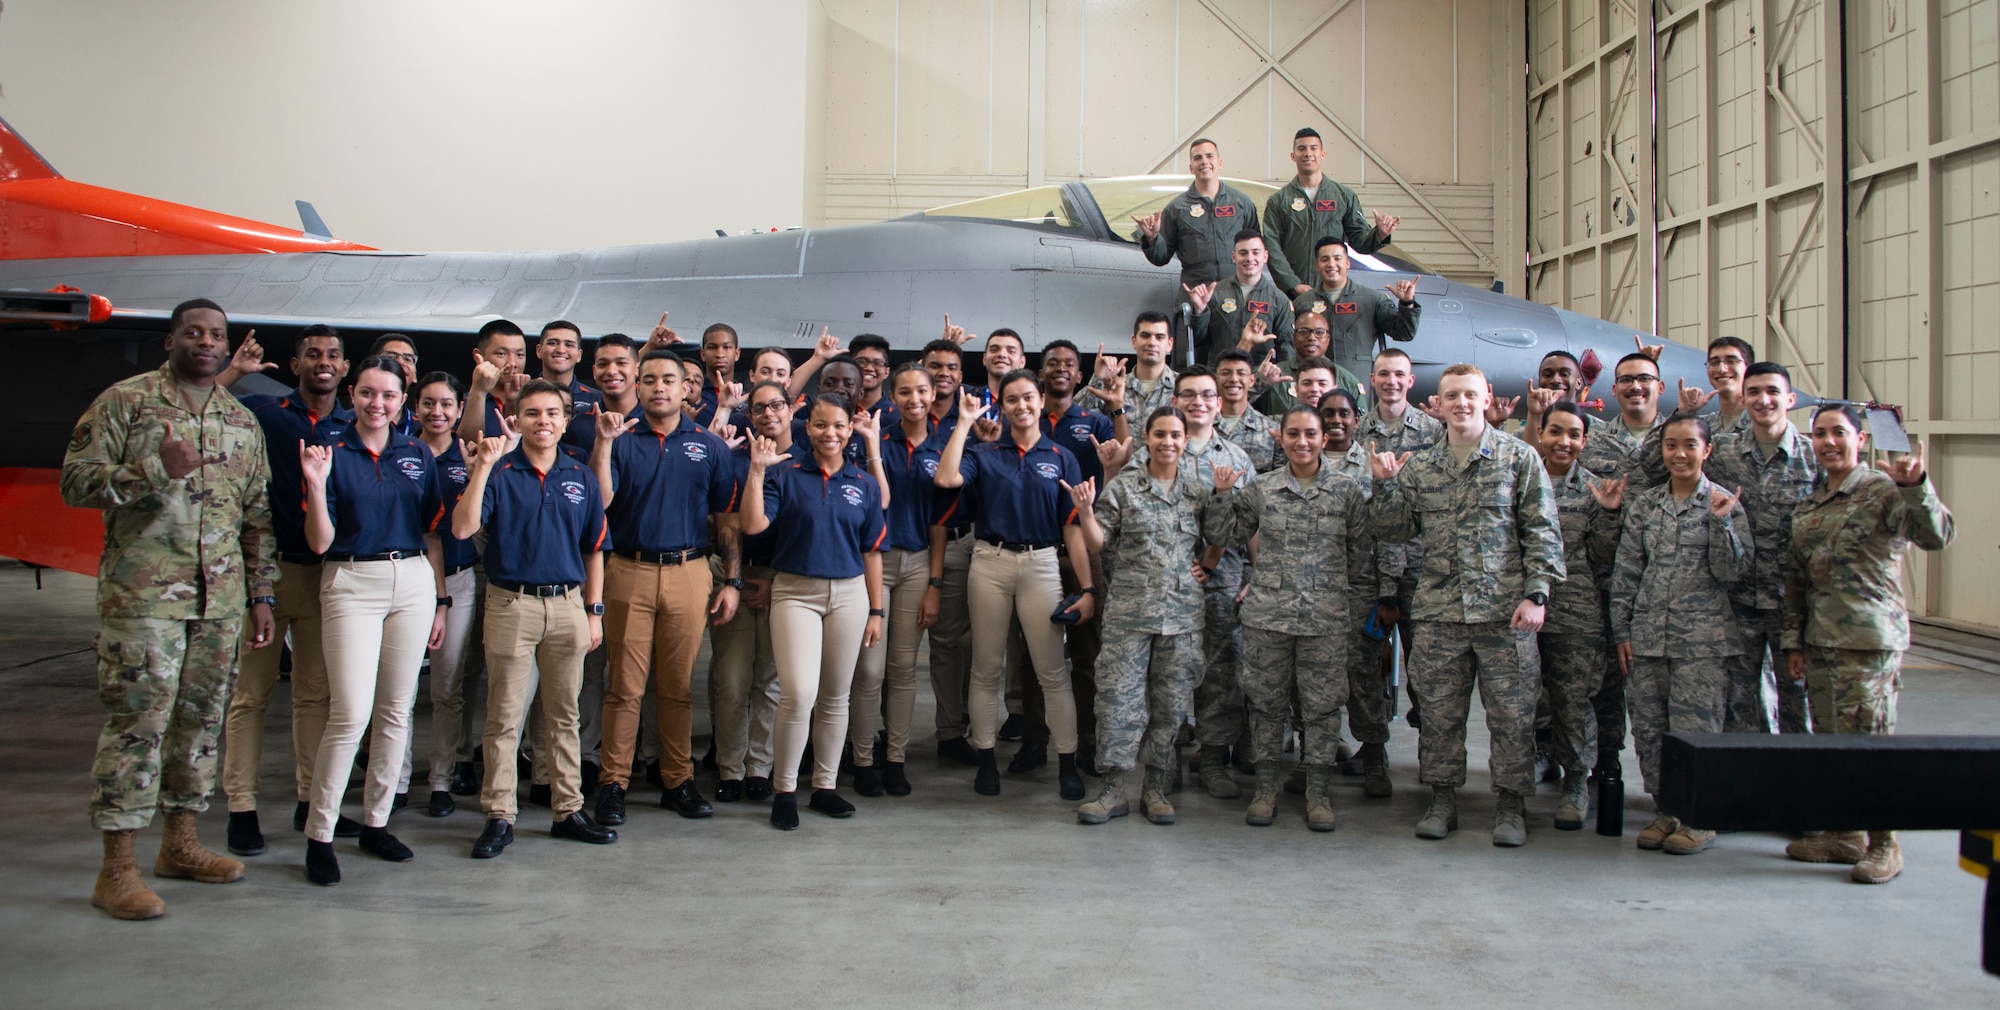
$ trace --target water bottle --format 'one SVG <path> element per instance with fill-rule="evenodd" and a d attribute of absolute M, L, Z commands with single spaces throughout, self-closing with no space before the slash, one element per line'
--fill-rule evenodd
<path fill-rule="evenodd" d="M 1597 802 L 1598 806 L 1596 831 L 1599 835 L 1613 837 L 1622 836 L 1624 817 L 1624 792 L 1619 762 L 1614 760 L 1598 769 L 1599 784 Z"/>

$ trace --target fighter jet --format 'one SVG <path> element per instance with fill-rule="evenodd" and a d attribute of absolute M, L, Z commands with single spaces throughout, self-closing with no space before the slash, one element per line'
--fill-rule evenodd
<path fill-rule="evenodd" d="M 1060 337 L 1085 348 L 1127 349 L 1134 316 L 1145 308 L 1173 312 L 1183 301 L 1176 267 L 1151 265 L 1131 237 L 1130 218 L 1157 211 L 1190 183 L 1184 175 L 1111 178 L 1034 187 L 869 224 L 608 248 L 502 252 L 387 251 L 335 238 L 304 201 L 297 230 L 95 187 L 65 178 L 0 120 L 0 327 L 7 327 L 14 376 L 31 378 L 10 396 L 0 468 L 58 468 L 72 424 L 104 386 L 161 363 L 168 311 L 179 301 L 204 296 L 224 306 L 238 335 L 251 329 L 279 360 L 300 327 L 333 324 L 357 354 L 383 332 L 414 336 L 425 365 L 469 374 L 472 337 L 487 320 L 509 318 L 530 331 L 557 317 L 578 323 L 587 339 L 617 330 L 643 339 L 665 309 L 683 332 L 722 320 L 735 326 L 744 345 L 809 349 L 824 326 L 841 337 L 867 332 L 885 336 L 898 356 L 910 356 L 941 332 L 944 315 L 977 334 L 1005 325 L 1021 333 L 1029 353 Z M 1412 354 L 1421 401 L 1446 365 L 1469 360 L 1487 372 L 1501 395 L 1519 395 L 1533 382 L 1540 358 L 1560 348 L 1604 370 L 1639 343 L 1667 345 L 1659 361 L 1671 397 L 1677 379 L 1707 386 L 1703 352 L 1604 321 L 1449 280 L 1410 257 L 1386 251 L 1353 257 L 1353 283 L 1379 286 L 1413 278 L 1424 310 L 1416 340 L 1396 345 Z M 10 533 L 22 516 L 44 517 L 53 505 L 53 478 L 0 469 L 0 549 L 21 558 L 38 546 Z M 1234 178 L 1228 182 L 1262 204 L 1276 187 Z"/>

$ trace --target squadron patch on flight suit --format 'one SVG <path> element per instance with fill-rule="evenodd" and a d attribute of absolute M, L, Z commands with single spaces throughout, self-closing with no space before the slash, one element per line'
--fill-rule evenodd
<path fill-rule="evenodd" d="M 1315 200 L 1315 210 L 1319 212 L 1333 212 L 1338 210 L 1337 200 L 1328 199 Z"/>
<path fill-rule="evenodd" d="M 1223 205 L 1216 208 L 1215 213 L 1218 218 L 1227 218 L 1236 216 L 1236 207 L 1232 205 Z"/>
<path fill-rule="evenodd" d="M 1191 217 L 1199 218 L 1205 215 L 1205 210 L 1203 206 L 1199 204 L 1193 204 L 1189 206 L 1188 212 Z"/>
<path fill-rule="evenodd" d="M 1295 197 L 1290 204 L 1293 211 L 1303 211 L 1306 207 L 1306 200 L 1302 197 Z"/>
<path fill-rule="evenodd" d="M 1226 298 L 1222 303 L 1221 308 L 1224 313 L 1232 313 L 1236 312 L 1238 304 L 1234 298 Z"/>
<path fill-rule="evenodd" d="M 1314 302 L 1309 311 L 1316 314 L 1323 314 L 1326 309 L 1326 303 L 1322 300 Z"/>

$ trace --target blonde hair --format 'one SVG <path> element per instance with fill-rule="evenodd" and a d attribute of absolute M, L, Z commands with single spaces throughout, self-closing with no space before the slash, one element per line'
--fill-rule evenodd
<path fill-rule="evenodd" d="M 1440 373 L 1440 380 L 1449 377 L 1471 375 L 1483 380 L 1487 378 L 1480 369 L 1471 363 L 1458 363 L 1449 366 Z"/>

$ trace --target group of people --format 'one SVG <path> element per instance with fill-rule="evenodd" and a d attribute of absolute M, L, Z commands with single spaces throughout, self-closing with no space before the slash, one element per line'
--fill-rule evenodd
<path fill-rule="evenodd" d="M 1018 726 L 1017 774 L 1057 759 L 1057 790 L 1086 825 L 1128 814 L 1173 824 L 1187 737 L 1201 789 L 1231 799 L 1254 777 L 1246 822 L 1274 824 L 1284 792 L 1303 793 L 1306 826 L 1333 831 L 1335 775 L 1359 774 L 1366 797 L 1392 795 L 1386 752 L 1402 655 L 1428 804 L 1415 833 L 1441 839 L 1457 828 L 1470 697 L 1477 685 L 1490 731 L 1495 845 L 1521 846 L 1540 757 L 1563 780 L 1555 827 L 1582 827 L 1594 768 L 1615 768 L 1629 727 L 1651 793 L 1664 732 L 1892 732 L 1907 623 L 1898 577 L 1909 546 L 1941 550 L 1953 532 L 1917 451 L 1872 469 L 1852 410 L 1820 407 L 1806 436 L 1792 426 L 1789 374 L 1727 336 L 1709 347 L 1711 391 L 1681 389 L 1677 412 L 1662 411 L 1658 349 L 1642 346 L 1616 363 L 1611 417 L 1585 410 L 1590 376 L 1563 350 L 1546 356 L 1519 422 L 1474 365 L 1449 366 L 1427 404 L 1412 403 L 1412 359 L 1386 341 L 1413 339 L 1420 315 L 1410 283 L 1367 292 L 1347 276 L 1347 252 L 1388 242 L 1394 218 L 1365 219 L 1349 190 L 1319 175 L 1319 137 L 1302 130 L 1293 150 L 1300 176 L 1257 211 L 1220 181 L 1213 142 L 1190 146 L 1195 182 L 1133 236 L 1157 263 L 1180 260 L 1202 363 L 1173 370 L 1168 316 L 1139 312 L 1128 358 L 1049 340 L 1034 371 L 1019 333 L 996 328 L 983 339 L 984 387 L 966 383 L 967 330 L 951 324 L 912 361 L 892 367 L 886 339 L 822 335 L 805 362 L 766 347 L 741 372 L 738 333 L 715 322 L 692 355 L 664 314 L 645 342 L 550 321 L 534 341 L 506 319 L 479 331 L 471 379 L 420 370 L 414 340 L 390 333 L 350 366 L 340 334 L 317 325 L 296 336 L 287 394 L 236 398 L 225 387 L 275 365 L 249 337 L 231 354 L 223 308 L 199 298 L 173 310 L 164 366 L 106 390 L 76 427 L 62 473 L 65 500 L 106 511 L 98 654 L 106 710 L 90 811 L 106 849 L 93 903 L 120 918 L 151 918 L 165 908 L 136 872 L 134 832 L 166 814 L 156 875 L 222 882 L 244 870 L 196 839 L 222 736 L 231 852 L 263 853 L 258 770 L 282 641 L 291 647 L 293 776 L 309 880 L 338 883 L 337 837 L 391 862 L 414 856 L 387 828 L 410 791 L 415 692 L 428 661 L 432 711 L 426 812 L 443 818 L 476 791 L 486 822 L 470 854 L 497 858 L 513 840 L 523 739 L 533 754 L 530 798 L 551 808 L 554 837 L 611 844 L 637 776 L 657 774 L 662 806 L 692 819 L 714 811 L 694 780 L 692 681 L 704 631 L 717 802 L 768 802 L 774 828 L 800 827 L 799 778 L 812 812 L 851 817 L 843 776 L 860 796 L 907 795 L 919 648 L 927 637 L 937 756 L 969 765 L 978 795 L 1002 791 L 997 741 Z M 1890 880 L 1902 865 L 1893 835 L 1827 830 L 1792 843 L 1794 858 L 1855 864 L 1855 880 Z M 1639 847 L 1693 854 L 1714 834 L 1661 815 L 1639 835 Z M 340 812 L 364 733 L 369 735 L 359 819 Z"/>

